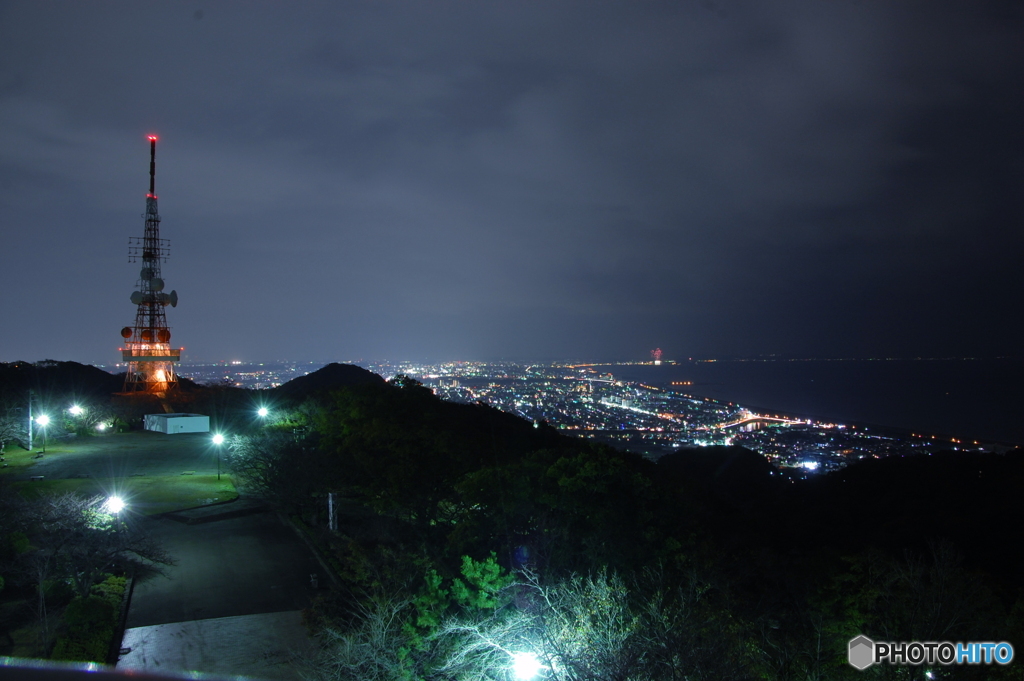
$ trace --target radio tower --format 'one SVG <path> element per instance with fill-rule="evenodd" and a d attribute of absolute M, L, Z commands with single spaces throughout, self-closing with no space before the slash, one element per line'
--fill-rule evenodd
<path fill-rule="evenodd" d="M 121 349 L 123 361 L 128 364 L 124 392 L 163 395 L 176 384 L 173 364 L 180 360 L 181 348 L 173 349 L 169 347 L 170 334 L 165 315 L 165 306 L 176 307 L 178 298 L 176 291 L 163 292 L 165 284 L 161 277 L 160 266 L 169 256 L 170 242 L 159 237 L 160 218 L 157 209 L 157 197 L 155 193 L 155 153 L 157 137 L 150 135 L 149 139 L 151 156 L 149 193 L 147 193 L 144 237 L 129 237 L 129 262 L 137 262 L 141 259 L 142 265 L 136 291 L 131 294 L 131 302 L 137 306 L 135 324 L 122 329 L 121 334 L 125 341 L 125 347 Z"/>

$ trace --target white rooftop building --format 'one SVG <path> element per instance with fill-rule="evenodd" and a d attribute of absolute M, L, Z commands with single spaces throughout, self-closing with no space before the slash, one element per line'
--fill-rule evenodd
<path fill-rule="evenodd" d="M 145 414 L 145 430 L 159 432 L 167 434 L 190 433 L 201 433 L 210 431 L 209 416 L 199 414 L 181 413 L 166 413 L 162 414 Z"/>

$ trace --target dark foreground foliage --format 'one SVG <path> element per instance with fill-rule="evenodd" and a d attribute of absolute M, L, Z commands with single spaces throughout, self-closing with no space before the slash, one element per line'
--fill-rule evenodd
<path fill-rule="evenodd" d="M 34 631 L 33 656 L 55 659 L 104 662 L 118 626 L 118 618 L 125 582 L 124 575 L 144 566 L 159 570 L 159 566 L 173 564 L 173 559 L 146 531 L 139 518 L 110 512 L 100 497 L 87 497 L 70 492 L 46 495 L 27 500 L 18 495 L 5 477 L 0 478 L 0 611 L 16 616 L 0 619 L 0 634 L 5 634 L 9 646 L 14 645 L 10 630 L 24 627 L 30 620 Z"/>
<path fill-rule="evenodd" d="M 63 614 L 61 629 L 50 658 L 56 660 L 106 662 L 112 639 L 118 631 L 120 610 L 125 590 L 125 578 L 112 576 L 94 586 L 87 597 L 78 596 L 68 605 Z"/>
<path fill-rule="evenodd" d="M 656 463 L 523 421 L 486 406 L 445 403 L 414 381 L 399 378 L 390 385 L 349 386 L 308 402 L 285 426 L 236 442 L 236 470 L 311 527 L 347 585 L 345 591 L 322 598 L 307 617 L 329 640 L 314 669 L 318 678 L 506 678 L 515 654 L 529 650 L 544 664 L 548 678 L 842 679 L 864 677 L 846 663 L 846 643 L 861 632 L 878 640 L 1023 641 L 1017 547 L 998 542 L 991 520 L 997 514 L 1017 520 L 1012 500 L 1023 472 L 1020 457 L 952 453 L 914 459 L 866 462 L 812 483 L 794 483 L 777 475 L 761 456 L 738 448 L 710 448 L 667 456 Z M 1009 668 L 932 669 L 937 678 L 1012 678 Z M 924 678 L 925 668 L 877 667 L 867 675 L 877 678 Z M 339 530 L 328 532 L 328 496 L 333 492 Z M 963 530 L 988 524 L 979 534 Z"/>

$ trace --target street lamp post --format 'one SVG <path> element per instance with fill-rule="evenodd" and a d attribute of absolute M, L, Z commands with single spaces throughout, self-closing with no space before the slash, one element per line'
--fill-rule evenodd
<path fill-rule="evenodd" d="M 83 419 L 81 419 L 86 410 L 78 404 L 73 404 L 68 408 L 68 412 L 72 418 L 71 423 L 72 427 L 77 434 L 83 429 Z"/>
<path fill-rule="evenodd" d="M 217 476 L 218 482 L 221 478 L 221 446 L 224 441 L 224 436 L 218 433 L 213 436 L 212 441 L 216 447 L 217 455 L 217 467 L 218 471 Z"/>
<path fill-rule="evenodd" d="M 115 531 L 119 532 L 120 528 L 120 512 L 124 509 L 126 505 L 124 501 L 121 497 L 115 495 L 110 497 L 107 502 L 106 505 L 108 511 L 114 514 L 115 520 Z"/>
<path fill-rule="evenodd" d="M 42 453 L 45 453 L 46 449 L 47 435 L 46 427 L 51 419 L 46 415 L 44 414 L 37 417 L 36 422 L 42 429 L 43 435 L 43 446 Z"/>
<path fill-rule="evenodd" d="M 33 427 L 32 404 L 33 391 L 30 388 L 29 392 L 28 403 L 28 449 L 31 453 L 33 445 Z"/>

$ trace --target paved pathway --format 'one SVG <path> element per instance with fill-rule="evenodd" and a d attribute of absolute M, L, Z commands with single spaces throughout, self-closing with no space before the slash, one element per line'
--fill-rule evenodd
<path fill-rule="evenodd" d="M 148 626 L 165 623 L 302 609 L 307 606 L 314 593 L 309 574 L 324 572 L 291 527 L 286 526 L 274 512 L 264 512 L 219 520 L 207 516 L 201 524 L 189 525 L 166 517 L 148 521 L 150 533 L 174 556 L 177 565 L 165 569 L 166 575 L 153 575 L 139 579 L 136 584 L 128 617 L 128 627 Z M 226 504 L 215 508 L 229 515 L 236 504 Z M 325 586 L 326 580 L 321 579 L 319 586 Z"/>
<path fill-rule="evenodd" d="M 122 670 L 175 673 L 185 670 L 222 675 L 242 675 L 275 681 L 301 681 L 299 670 L 303 659 L 312 649 L 312 643 L 305 632 L 299 611 L 282 612 L 201 620 L 134 628 L 127 630 L 121 646 L 131 648 L 131 652 L 121 658 L 116 668 Z"/>
<path fill-rule="evenodd" d="M 123 646 L 133 649 L 118 662 L 118 668 L 168 673 L 203 672 L 230 675 L 244 674 L 273 681 L 299 681 L 294 655 L 301 655 L 313 644 L 300 620 L 300 612 L 315 594 L 309 574 L 324 572 L 294 530 L 256 502 L 242 498 L 232 503 L 141 520 L 177 561 L 161 575 L 140 576 L 135 584 Z M 164 435 L 145 431 L 72 440 L 16 476 L 44 475 L 48 479 L 87 477 L 124 477 L 134 475 L 175 475 L 187 470 L 202 473 L 216 473 L 216 452 L 207 433 Z M 328 582 L 321 573 L 319 587 Z"/>
<path fill-rule="evenodd" d="M 183 512 L 150 521 L 152 533 L 175 558 L 176 564 L 161 574 L 137 579 L 121 648 L 131 650 L 119 660 L 117 668 L 169 673 L 194 672 L 251 676 L 272 681 L 300 681 L 301 661 L 315 646 L 301 620 L 301 612 L 322 585 L 323 574 L 314 588 L 309 576 L 323 571 L 300 538 L 277 514 L 243 498 L 237 502 Z"/>

